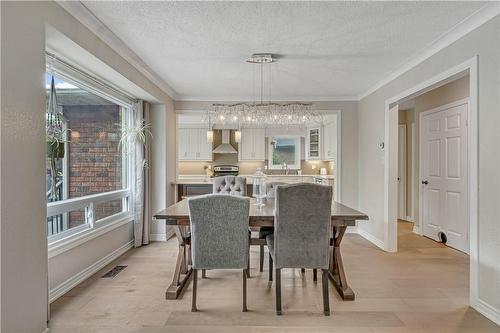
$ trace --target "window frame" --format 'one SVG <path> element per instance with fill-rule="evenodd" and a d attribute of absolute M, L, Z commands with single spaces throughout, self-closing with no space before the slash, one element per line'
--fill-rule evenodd
<path fill-rule="evenodd" d="M 293 139 L 295 142 L 296 151 L 295 152 L 295 163 L 293 164 L 287 165 L 289 169 L 293 170 L 297 170 L 301 169 L 301 137 L 298 135 L 275 135 L 269 138 L 272 140 L 273 138 L 284 139 Z M 282 164 L 273 164 L 273 158 L 274 146 L 269 142 L 268 155 L 268 168 L 271 170 L 279 170 L 283 169 Z"/>
<path fill-rule="evenodd" d="M 133 158 L 130 158 L 130 147 L 123 147 L 122 152 L 122 177 L 123 189 L 94 194 L 53 202 L 47 202 L 46 222 L 49 217 L 61 214 L 66 215 L 72 211 L 85 209 L 85 223 L 75 227 L 47 237 L 49 254 L 49 258 L 68 250 L 104 233 L 133 220 L 134 197 L 132 192 Z M 53 54 L 46 53 L 46 72 L 55 76 L 67 82 L 118 105 L 122 114 L 122 130 L 132 125 L 133 113 L 136 109 L 138 101 L 103 80 L 90 75 L 73 65 L 56 58 Z M 94 209 L 95 204 L 109 201 L 122 199 L 122 211 L 96 221 Z"/>

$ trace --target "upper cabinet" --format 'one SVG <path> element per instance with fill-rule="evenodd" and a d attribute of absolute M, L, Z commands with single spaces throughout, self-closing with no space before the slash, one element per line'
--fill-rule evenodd
<path fill-rule="evenodd" d="M 238 146 L 238 157 L 239 161 L 265 161 L 265 129 L 257 128 L 242 128 L 241 131 L 241 141 Z"/>
<path fill-rule="evenodd" d="M 207 142 L 206 134 L 207 130 L 206 128 L 179 128 L 177 140 L 178 144 L 178 160 L 185 161 L 213 161 L 212 148 L 212 143 Z"/>
<path fill-rule="evenodd" d="M 322 140 L 321 135 L 322 130 L 320 125 L 316 127 L 308 127 L 306 135 L 306 160 L 322 160 L 322 152 L 321 148 Z"/>
<path fill-rule="evenodd" d="M 323 160 L 335 160 L 337 153 L 337 117 L 327 118 L 324 124 L 322 134 L 323 132 Z"/>

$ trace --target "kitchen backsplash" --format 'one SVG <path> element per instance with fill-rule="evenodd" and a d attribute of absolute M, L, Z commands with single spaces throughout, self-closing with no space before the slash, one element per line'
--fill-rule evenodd
<path fill-rule="evenodd" d="M 264 167 L 268 162 L 237 162 L 237 154 L 225 154 L 221 155 L 215 154 L 216 158 L 213 162 L 179 162 L 178 167 L 178 175 L 201 175 L 205 173 L 204 167 L 208 165 L 214 166 L 223 164 L 238 165 L 240 174 L 254 174 L 259 166 L 264 172 Z M 326 161 L 309 161 L 301 160 L 301 166 L 302 174 L 319 174 L 319 171 L 322 167 L 326 168 L 328 174 L 334 174 L 334 163 Z M 284 173 L 280 170 L 267 170 L 266 173 L 270 174 L 274 173 L 277 174 Z M 290 174 L 295 174 L 296 170 L 290 170 Z"/>

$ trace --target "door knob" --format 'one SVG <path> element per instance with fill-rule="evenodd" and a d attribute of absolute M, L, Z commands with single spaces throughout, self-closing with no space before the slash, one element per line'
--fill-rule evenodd
<path fill-rule="evenodd" d="M 424 181 L 422 181 L 423 186 L 424 185 L 428 185 L 429 182 L 426 180 Z"/>

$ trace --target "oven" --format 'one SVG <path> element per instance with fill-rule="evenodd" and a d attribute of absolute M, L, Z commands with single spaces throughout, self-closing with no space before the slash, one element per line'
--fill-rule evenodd
<path fill-rule="evenodd" d="M 239 168 L 238 166 L 230 165 L 217 165 L 219 166 L 214 166 L 214 177 L 225 176 L 230 175 L 237 176 L 239 173 Z"/>

